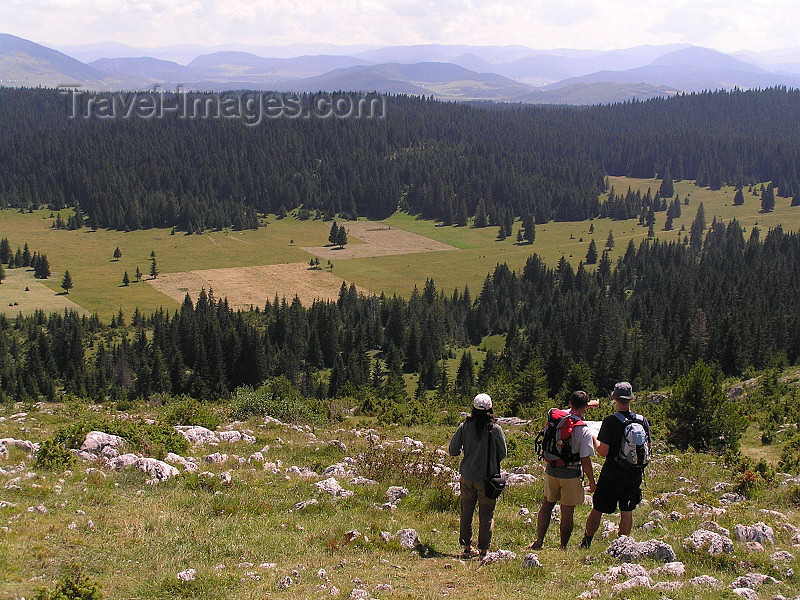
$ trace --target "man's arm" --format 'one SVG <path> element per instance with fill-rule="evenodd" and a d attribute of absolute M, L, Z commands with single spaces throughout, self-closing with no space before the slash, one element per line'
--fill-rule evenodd
<path fill-rule="evenodd" d="M 596 488 L 596 484 L 593 471 L 593 465 L 590 457 L 581 457 L 581 462 L 582 470 L 588 481 L 589 487 L 590 492 L 594 492 Z"/>
<path fill-rule="evenodd" d="M 606 444 L 595 439 L 595 449 L 598 455 L 604 458 L 608 456 L 609 450 L 609 446 Z"/>

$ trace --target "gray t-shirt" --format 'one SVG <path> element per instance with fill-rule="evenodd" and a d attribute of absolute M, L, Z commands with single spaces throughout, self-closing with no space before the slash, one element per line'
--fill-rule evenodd
<path fill-rule="evenodd" d="M 471 420 L 466 420 L 459 425 L 449 444 L 449 453 L 453 456 L 459 456 L 463 450 L 464 457 L 461 462 L 459 473 L 466 479 L 483 483 L 487 476 L 487 448 L 489 436 L 485 430 L 480 437 L 476 437 L 475 422 Z M 499 463 L 507 456 L 507 448 L 504 434 L 499 425 L 494 424 L 491 432 L 492 450 L 489 457 L 489 463 L 491 474 L 499 474 Z"/>

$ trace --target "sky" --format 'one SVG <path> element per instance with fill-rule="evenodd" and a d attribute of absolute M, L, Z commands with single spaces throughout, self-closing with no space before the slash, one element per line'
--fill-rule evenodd
<path fill-rule="evenodd" d="M 236 43 L 255 45 L 324 44 L 405 45 L 423 44 L 522 45 L 538 49 L 568 48 L 605 50 L 649 44 L 687 43 L 729 52 L 741 50 L 765 51 L 800 47 L 800 2 L 793 0 L 346 0 L 0 0 L 0 31 L 50 46 L 115 41 L 145 48 L 183 44 L 214 45 Z"/>

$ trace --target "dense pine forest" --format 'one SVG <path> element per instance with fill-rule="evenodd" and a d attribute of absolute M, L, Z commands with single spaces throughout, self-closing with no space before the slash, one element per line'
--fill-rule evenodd
<path fill-rule="evenodd" d="M 645 241 L 637 248 L 632 241 L 615 266 L 605 259 L 596 271 L 574 270 L 566 260 L 550 269 L 534 254 L 520 274 L 500 264 L 479 290 L 439 291 L 432 279 L 408 298 L 366 296 L 343 284 L 338 301 L 318 301 L 309 306 L 277 299 L 257 311 L 239 312 L 204 292 L 195 303 L 188 297 L 175 313 L 120 315 L 109 324 L 68 312 L 0 320 L 0 385 L 6 398 L 56 397 L 56 388 L 95 399 L 147 397 L 153 393 L 184 394 L 203 399 L 224 398 L 240 386 L 254 386 L 276 377 L 308 398 L 358 397 L 365 412 L 414 405 L 403 384 L 403 373 L 420 373 L 417 400 L 429 389 L 445 400 L 480 389 L 501 390 L 512 411 L 520 412 L 557 394 L 564 383 L 607 392 L 618 379 L 629 379 L 640 390 L 670 385 L 699 359 L 718 366 L 721 374 L 740 375 L 753 368 L 779 367 L 800 360 L 800 234 L 774 229 L 764 233 L 754 226 L 746 237 L 736 220 L 726 224 L 712 222 L 700 247 L 675 242 Z M 444 359 L 456 348 L 479 343 L 486 334 L 507 334 L 503 352 L 489 352 L 479 371 L 467 351 L 456 372 L 448 372 Z"/>
<path fill-rule="evenodd" d="M 169 226 L 190 232 L 226 227 L 238 229 L 258 227 L 258 214 L 279 213 L 302 206 L 304 215 L 383 218 L 401 208 L 430 219 L 464 225 L 475 215 L 477 224 L 497 225 L 531 214 L 539 224 L 552 220 L 582 220 L 604 214 L 598 199 L 606 175 L 696 180 L 700 186 L 744 185 L 771 181 L 778 195 L 791 198 L 800 194 L 800 91 L 777 88 L 758 91 L 719 91 L 590 108 L 474 105 L 456 104 L 403 96 L 388 97 L 385 119 L 273 119 L 252 128 L 238 120 L 184 119 L 169 113 L 162 119 L 68 119 L 64 96 L 53 90 L 0 89 L 0 207 L 78 207 L 88 226 L 126 230 Z"/>

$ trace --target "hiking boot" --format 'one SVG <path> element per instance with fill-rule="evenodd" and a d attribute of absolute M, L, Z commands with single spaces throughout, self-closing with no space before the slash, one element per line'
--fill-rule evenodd
<path fill-rule="evenodd" d="M 593 538 L 584 534 L 583 538 L 579 545 L 579 548 L 584 549 L 589 549 Z"/>
<path fill-rule="evenodd" d="M 469 560 L 478 556 L 480 552 L 474 548 L 468 547 L 464 549 L 461 558 L 465 560 Z"/>

